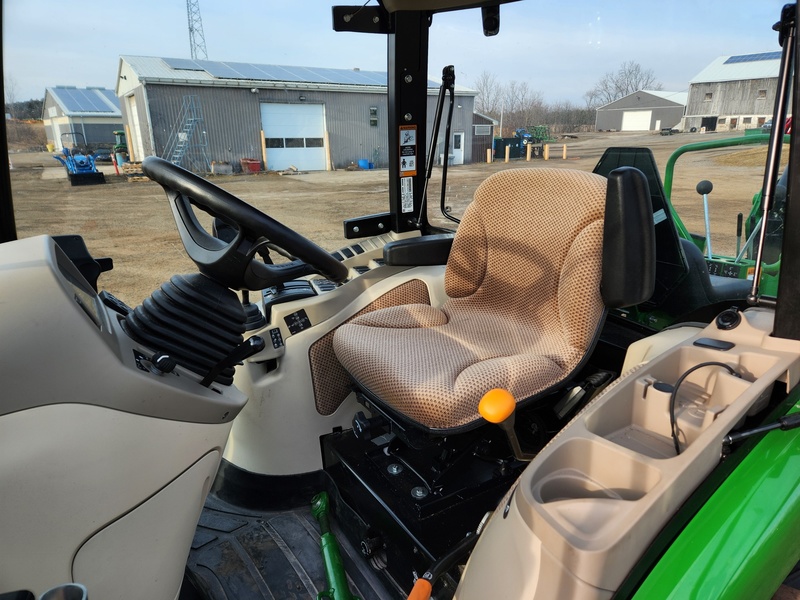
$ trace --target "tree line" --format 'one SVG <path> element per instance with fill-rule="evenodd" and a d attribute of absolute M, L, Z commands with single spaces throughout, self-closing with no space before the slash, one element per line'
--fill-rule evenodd
<path fill-rule="evenodd" d="M 24 101 L 18 101 L 17 88 L 16 80 L 13 77 L 5 76 L 3 82 L 4 102 L 5 112 L 10 118 L 20 120 L 41 119 L 42 115 L 44 99 L 32 99 Z"/>
<path fill-rule="evenodd" d="M 651 69 L 645 69 L 633 60 L 622 64 L 618 70 L 606 73 L 584 95 L 584 106 L 569 101 L 545 102 L 542 93 L 534 89 L 526 82 L 513 80 L 504 84 L 491 72 L 483 71 L 471 85 L 478 93 L 475 102 L 475 111 L 502 123 L 503 137 L 511 137 L 516 129 L 540 125 L 548 126 L 552 134 L 563 134 L 594 130 L 595 125 L 596 109 L 636 91 L 643 90 L 663 90 Z"/>
<path fill-rule="evenodd" d="M 12 119 L 25 120 L 37 120 L 42 119 L 43 99 L 32 99 L 25 101 L 20 101 L 9 104 L 5 103 L 5 113 L 9 114 Z"/>

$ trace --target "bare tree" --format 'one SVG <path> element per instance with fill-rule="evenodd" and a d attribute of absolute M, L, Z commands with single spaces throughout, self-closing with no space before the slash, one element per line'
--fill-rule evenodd
<path fill-rule="evenodd" d="M 656 79 L 652 69 L 645 69 L 638 63 L 634 61 L 627 61 L 615 72 L 608 72 L 598 81 L 593 88 L 587 91 L 584 97 L 588 107 L 595 107 L 607 104 L 639 90 L 660 90 L 664 87 Z"/>
<path fill-rule="evenodd" d="M 527 82 L 510 81 L 504 88 L 503 100 L 504 112 L 504 129 L 513 131 L 519 128 L 526 128 L 539 123 L 545 111 L 544 101 L 541 93 L 530 88 Z"/>
<path fill-rule="evenodd" d="M 16 118 L 16 111 L 15 106 L 17 102 L 17 97 L 16 90 L 17 86 L 14 78 L 10 76 L 4 76 L 4 84 L 3 82 L 4 92 L 5 112 L 10 113 L 12 118 Z"/>
<path fill-rule="evenodd" d="M 595 111 L 589 107 L 582 108 L 568 101 L 560 101 L 547 106 L 547 113 L 543 119 L 550 127 L 551 134 L 564 133 L 571 133 L 594 130 L 595 121 Z"/>
<path fill-rule="evenodd" d="M 475 102 L 475 110 L 480 113 L 493 118 L 498 118 L 502 109 L 503 87 L 499 82 L 495 74 L 483 70 L 473 84 L 473 88 L 478 92 Z"/>

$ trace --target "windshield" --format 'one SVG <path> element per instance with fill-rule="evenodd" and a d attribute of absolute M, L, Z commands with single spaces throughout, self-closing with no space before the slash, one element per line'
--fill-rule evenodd
<path fill-rule="evenodd" d="M 180 161 L 330 251 L 351 243 L 343 238 L 342 219 L 388 211 L 388 162 L 385 36 L 333 32 L 329 2 L 303 1 L 301 10 L 288 11 L 279 2 L 172 3 L 141 2 L 125 15 L 124 26 L 110 27 L 106 14 L 64 3 L 8 1 L 3 3 L 4 90 L 18 236 L 78 233 L 95 256 L 112 256 L 116 267 L 100 283 L 134 305 L 175 272 L 195 271 L 182 247 L 161 188 L 142 177 L 139 161 L 152 154 Z M 634 4 L 583 0 L 567 3 L 515 2 L 501 6 L 499 36 L 484 37 L 480 10 L 440 13 L 432 19 L 428 73 L 428 129 L 419 146 L 429 147 L 433 117 L 443 67 L 455 66 L 455 90 L 447 149 L 444 120 L 432 151 L 434 162 L 426 212 L 432 225 L 453 229 L 457 225 L 439 214 L 443 163 L 448 163 L 445 207 L 459 218 L 481 181 L 495 171 L 512 168 L 570 168 L 591 171 L 606 149 L 613 146 L 652 147 L 662 179 L 669 155 L 682 145 L 761 133 L 773 115 L 778 44 L 771 25 L 778 20 L 783 1 Z M 695 189 L 702 179 L 714 184 L 707 198 L 712 253 L 733 256 L 746 240 L 753 197 L 762 186 L 764 149 L 758 146 L 724 148 L 682 157 L 676 167 L 671 200 L 689 232 L 707 239 L 697 244 L 708 251 L 704 198 Z M 88 153 L 109 148 L 114 162 L 94 161 L 78 174 L 53 157 L 71 153 L 78 137 Z M 721 80 L 738 65 L 747 64 L 758 74 L 736 80 L 737 95 Z M 104 183 L 70 185 L 75 178 L 86 184 L 94 171 L 104 174 Z M 744 232 L 737 241 L 737 214 L 745 218 Z"/>

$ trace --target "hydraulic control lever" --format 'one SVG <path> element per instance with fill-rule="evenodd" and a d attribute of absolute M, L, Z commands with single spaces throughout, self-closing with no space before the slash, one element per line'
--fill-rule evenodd
<path fill-rule="evenodd" d="M 499 426 L 505 432 L 514 455 L 519 461 L 531 461 L 536 454 L 524 452 L 521 447 L 514 428 L 516 401 L 511 393 L 504 389 L 496 388 L 487 392 L 481 399 L 479 405 L 479 412 L 484 419 Z"/>
<path fill-rule="evenodd" d="M 729 445 L 758 434 L 778 429 L 785 431 L 791 430 L 800 427 L 800 413 L 794 413 L 778 417 L 778 421 L 748 430 L 728 434 L 723 440 L 723 444 Z"/>
<path fill-rule="evenodd" d="M 259 336 L 252 336 L 236 347 L 231 353 L 216 364 L 206 375 L 200 383 L 207 388 L 221 372 L 225 369 L 233 366 L 261 351 L 265 348 L 266 344 L 263 338 Z"/>

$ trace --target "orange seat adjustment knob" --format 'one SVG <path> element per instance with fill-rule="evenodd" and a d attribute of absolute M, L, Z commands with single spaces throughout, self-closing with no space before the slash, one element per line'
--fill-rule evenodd
<path fill-rule="evenodd" d="M 509 391 L 499 388 L 488 390 L 480 400 L 478 410 L 482 417 L 489 422 L 497 424 L 501 423 L 510 417 L 516 406 L 516 402 L 513 396 Z"/>
<path fill-rule="evenodd" d="M 430 600 L 432 589 L 432 585 L 430 581 L 423 578 L 416 579 L 416 581 L 410 593 L 407 598 L 407 600 Z"/>

